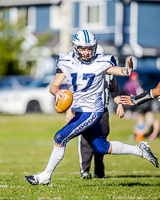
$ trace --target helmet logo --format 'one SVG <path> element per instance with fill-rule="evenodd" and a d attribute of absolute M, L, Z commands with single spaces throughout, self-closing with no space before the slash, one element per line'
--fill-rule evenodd
<path fill-rule="evenodd" d="M 73 41 L 79 40 L 78 35 L 77 33 L 73 38 Z"/>

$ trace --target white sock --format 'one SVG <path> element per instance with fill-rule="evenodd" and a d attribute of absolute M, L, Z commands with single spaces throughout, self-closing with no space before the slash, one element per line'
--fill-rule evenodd
<path fill-rule="evenodd" d="M 110 142 L 112 146 L 112 150 L 111 154 L 130 154 L 135 155 L 142 156 L 142 151 L 136 144 L 135 146 L 122 143 L 118 141 L 110 141 Z"/>
<path fill-rule="evenodd" d="M 44 171 L 45 172 L 51 176 L 54 170 L 61 160 L 63 159 L 65 151 L 65 147 L 58 147 L 55 145 L 54 144 L 53 150 L 52 152 L 46 168 Z"/>

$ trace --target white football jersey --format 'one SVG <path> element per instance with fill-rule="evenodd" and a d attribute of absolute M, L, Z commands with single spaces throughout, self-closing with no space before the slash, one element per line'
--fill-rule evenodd
<path fill-rule="evenodd" d="M 88 64 L 84 64 L 74 57 L 73 52 L 70 52 L 66 54 L 59 54 L 59 58 L 57 62 L 57 67 L 60 68 L 65 75 L 67 79 L 67 84 L 69 85 L 70 89 L 70 90 L 73 94 L 72 110 L 78 112 L 103 112 L 104 108 L 102 100 L 102 95 L 104 88 L 104 78 L 106 73 L 105 71 L 109 68 L 113 66 L 115 66 L 116 61 L 112 55 L 108 56 L 104 55 L 97 55 L 97 57 L 92 63 Z"/>

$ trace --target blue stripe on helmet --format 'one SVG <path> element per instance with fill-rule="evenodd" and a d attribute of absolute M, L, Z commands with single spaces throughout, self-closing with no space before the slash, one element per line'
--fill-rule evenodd
<path fill-rule="evenodd" d="M 87 30 L 83 30 L 85 37 L 86 43 L 90 43 L 89 38 L 89 36 Z"/>

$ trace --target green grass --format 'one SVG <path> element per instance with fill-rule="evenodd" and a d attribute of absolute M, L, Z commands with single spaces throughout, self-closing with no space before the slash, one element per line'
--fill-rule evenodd
<path fill-rule="evenodd" d="M 64 114 L 50 115 L 34 114 L 32 115 L 17 116 L 7 115 L 0 115 L 0 199 L 6 200 L 10 199 L 39 200 L 44 199 L 48 200 L 55 199 L 69 200 L 96 199 L 96 200 L 107 199 L 160 199 L 160 170 L 156 168 L 148 161 L 137 156 L 127 155 L 106 155 L 104 159 L 107 179 L 101 179 L 81 180 L 79 172 L 80 168 L 79 165 L 77 147 L 77 138 L 70 141 L 67 147 L 65 156 L 63 160 L 56 169 L 52 177 L 51 183 L 47 186 L 40 185 L 36 186 L 32 186 L 24 180 L 24 175 L 31 175 L 43 171 L 47 163 L 53 147 L 53 136 L 65 123 L 65 118 Z M 110 140 L 117 140 L 134 145 L 139 143 L 135 141 L 129 141 L 129 137 L 132 133 L 132 129 L 134 125 L 135 121 L 131 120 L 119 119 L 114 115 L 110 116 L 111 131 Z M 160 160 L 160 140 L 158 139 L 152 142 L 149 142 L 151 148 Z M 91 172 L 93 175 L 93 165 L 92 163 Z M 160 115 L 157 116 L 160 120 Z"/>

